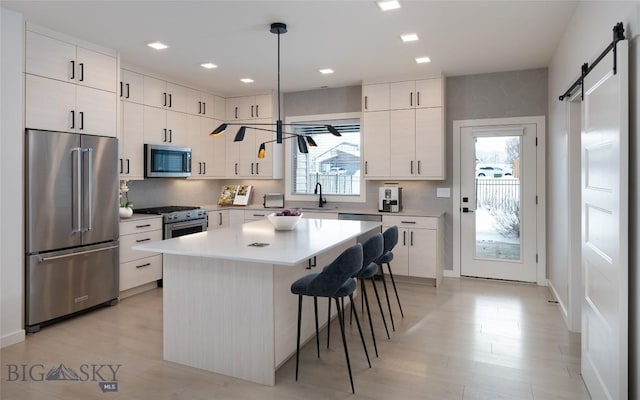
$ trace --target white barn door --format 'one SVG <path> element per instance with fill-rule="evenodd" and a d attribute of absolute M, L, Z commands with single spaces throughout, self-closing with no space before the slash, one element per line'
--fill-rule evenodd
<path fill-rule="evenodd" d="M 584 288 L 584 297 L 582 309 L 582 376 L 593 399 L 628 399 L 628 161 L 629 157 L 628 132 L 628 41 L 617 42 L 617 73 L 613 74 L 614 56 L 612 51 L 585 77 L 583 85 L 584 90 L 582 136 L 582 268 Z"/>

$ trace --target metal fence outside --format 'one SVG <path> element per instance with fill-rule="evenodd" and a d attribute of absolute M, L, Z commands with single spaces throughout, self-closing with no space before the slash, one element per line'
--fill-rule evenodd
<path fill-rule="evenodd" d="M 313 174 L 308 177 L 307 193 L 313 193 L 316 183 L 319 182 L 322 186 L 323 194 L 358 194 L 357 189 L 354 188 L 359 188 L 360 182 L 360 176 L 341 174 L 335 174 L 327 175 Z"/>
<path fill-rule="evenodd" d="M 509 209 L 513 207 L 514 202 L 519 204 L 520 198 L 520 180 L 516 178 L 501 178 L 497 179 L 489 178 L 476 178 L 476 208 L 504 208 Z"/>

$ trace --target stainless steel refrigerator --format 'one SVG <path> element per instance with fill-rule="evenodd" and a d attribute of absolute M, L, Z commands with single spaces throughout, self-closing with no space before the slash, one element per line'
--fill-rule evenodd
<path fill-rule="evenodd" d="M 29 333 L 40 329 L 41 324 L 106 303 L 116 303 L 119 291 L 119 218 L 118 214 L 119 186 L 117 166 L 118 143 L 115 138 L 49 131 L 26 130 L 27 163 L 26 192 L 26 328 Z"/>

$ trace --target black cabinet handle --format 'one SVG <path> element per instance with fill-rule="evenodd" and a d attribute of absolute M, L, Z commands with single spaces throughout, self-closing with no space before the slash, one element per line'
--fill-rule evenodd
<path fill-rule="evenodd" d="M 238 175 L 238 163 L 235 163 L 235 175 Z"/>
<path fill-rule="evenodd" d="M 254 163 L 251 163 L 251 175 L 254 175 Z"/>
<path fill-rule="evenodd" d="M 80 127 L 79 129 L 83 130 L 84 128 L 84 120 L 83 115 L 84 117 L 84 112 L 79 112 L 80 118 Z"/>
<path fill-rule="evenodd" d="M 152 239 L 150 238 L 144 238 L 146 239 L 142 239 L 136 240 L 136 243 L 140 243 L 142 242 L 149 241 Z"/>
<path fill-rule="evenodd" d="M 143 225 L 136 225 L 136 229 L 137 228 L 152 227 L 151 226 L 150 224 L 145 224 Z"/>
<path fill-rule="evenodd" d="M 79 81 L 84 81 L 84 63 L 79 63 L 80 71 L 80 76 Z"/>
<path fill-rule="evenodd" d="M 71 74 L 70 79 L 75 79 L 75 61 L 71 60 L 70 62 L 71 66 Z"/>
<path fill-rule="evenodd" d="M 259 118 L 259 105 L 256 105 L 256 118 Z"/>
<path fill-rule="evenodd" d="M 141 265 L 136 266 L 136 268 L 140 268 L 144 267 L 149 266 L 152 264 L 150 263 L 146 263 Z"/>
<path fill-rule="evenodd" d="M 71 124 L 70 128 L 73 129 L 75 128 L 75 111 L 73 110 L 70 111 L 71 115 Z"/>
<path fill-rule="evenodd" d="M 123 172 L 123 159 L 121 158 L 119 159 L 120 165 L 120 169 L 119 173 L 122 174 Z"/>
<path fill-rule="evenodd" d="M 130 172 L 130 159 L 127 159 L 127 174 L 131 173 Z"/>
<path fill-rule="evenodd" d="M 413 106 L 413 92 L 410 92 L 410 106 Z"/>
<path fill-rule="evenodd" d="M 203 162 L 203 174 L 206 174 L 206 162 Z"/>
<path fill-rule="evenodd" d="M 200 100 L 198 103 L 199 109 L 198 113 L 201 114 L 202 114 L 202 103 Z"/>
<path fill-rule="evenodd" d="M 126 87 L 127 94 L 126 97 L 127 99 L 130 98 L 130 84 L 128 83 L 127 82 Z"/>
<path fill-rule="evenodd" d="M 202 163 L 200 162 L 198 162 L 199 166 L 199 174 L 202 174 Z"/>
<path fill-rule="evenodd" d="M 124 82 L 120 81 L 120 97 L 123 97 L 123 83 Z"/>
<path fill-rule="evenodd" d="M 305 269 L 310 269 L 317 266 L 317 263 L 316 256 L 313 257 L 313 263 L 311 258 L 309 259 L 308 260 L 308 267 Z"/>
<path fill-rule="evenodd" d="M 169 94 L 169 106 L 171 109 L 172 105 L 172 94 Z"/>
<path fill-rule="evenodd" d="M 259 164 L 260 163 L 256 162 L 256 175 L 259 175 Z"/>
<path fill-rule="evenodd" d="M 406 231 L 403 231 L 403 245 L 406 246 Z"/>
<path fill-rule="evenodd" d="M 219 214 L 219 226 L 222 226 L 223 223 L 222 218 L 222 214 L 221 212 L 217 213 Z"/>
<path fill-rule="evenodd" d="M 413 176 L 414 171 L 413 164 L 413 160 L 411 160 L 410 163 L 410 174 L 412 174 Z"/>
<path fill-rule="evenodd" d="M 417 95 L 417 106 L 420 106 L 420 93 L 418 90 Z"/>
<path fill-rule="evenodd" d="M 253 119 L 254 115 L 254 105 L 251 105 L 251 116 Z"/>
<path fill-rule="evenodd" d="M 167 93 L 165 92 L 163 92 L 164 100 L 163 106 L 165 106 L 166 108 L 167 104 Z"/>
<path fill-rule="evenodd" d="M 419 159 L 417 162 L 417 172 L 419 176 L 421 173 L 421 164 Z"/>
<path fill-rule="evenodd" d="M 163 142 L 167 142 L 167 129 L 165 128 L 163 128 Z"/>
<path fill-rule="evenodd" d="M 254 217 L 263 217 L 266 215 L 264 214 L 253 214 Z"/>
<path fill-rule="evenodd" d="M 238 119 L 238 108 L 236 105 L 235 110 L 235 119 Z"/>
<path fill-rule="evenodd" d="M 368 108 L 368 96 L 365 96 L 364 99 L 364 105 L 365 103 L 364 109 L 367 110 Z"/>
<path fill-rule="evenodd" d="M 365 174 L 368 174 L 368 163 L 369 162 L 365 161 Z"/>
<path fill-rule="evenodd" d="M 418 222 L 414 221 L 401 221 L 402 224 L 415 224 Z"/>
<path fill-rule="evenodd" d="M 203 114 L 207 115 L 206 114 L 206 102 L 202 102 L 203 108 Z"/>
<path fill-rule="evenodd" d="M 172 129 L 169 129 L 169 142 L 172 143 Z"/>
<path fill-rule="evenodd" d="M 414 245 L 413 236 L 413 231 L 411 231 L 410 234 L 410 245 L 412 246 Z"/>

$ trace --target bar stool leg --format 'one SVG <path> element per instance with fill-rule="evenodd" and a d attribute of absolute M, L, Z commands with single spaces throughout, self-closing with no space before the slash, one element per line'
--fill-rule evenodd
<path fill-rule="evenodd" d="M 296 360 L 296 366 L 295 377 L 296 381 L 298 380 L 299 360 L 300 339 L 301 333 L 301 322 L 302 300 L 302 295 L 299 295 L 298 308 L 297 334 Z"/>
<path fill-rule="evenodd" d="M 328 298 L 328 313 L 327 332 L 327 348 L 329 348 L 330 342 L 330 330 L 331 312 L 331 298 Z"/>
<path fill-rule="evenodd" d="M 361 340 L 365 353 L 368 363 L 370 369 L 371 365 L 369 356 L 368 352 L 364 338 L 359 320 L 358 316 L 357 318 L 357 313 L 354 312 L 354 314 L 356 322 L 359 332 Z M 353 295 L 351 294 L 349 295 L 351 302 L 353 302 Z"/>
<path fill-rule="evenodd" d="M 355 394 L 355 390 L 353 382 L 352 374 L 349 357 L 346 340 L 344 322 L 341 309 L 338 298 L 335 298 L 336 305 L 338 314 L 338 318 L 340 325 L 341 333 L 343 344 L 349 375 L 350 382 L 353 394 Z"/>
<path fill-rule="evenodd" d="M 317 296 L 314 296 L 314 302 L 315 322 L 316 335 L 317 353 L 317 357 L 320 358 L 320 349 L 319 334 L 318 313 L 318 309 Z"/>
<path fill-rule="evenodd" d="M 387 268 L 388 268 L 391 279 L 395 293 L 396 298 L 401 312 L 402 317 L 404 318 L 404 316 L 398 293 L 395 282 L 395 280 L 392 273 L 391 268 L 389 263 L 387 263 Z"/>
<path fill-rule="evenodd" d="M 376 357 L 380 357 L 378 355 L 378 351 L 376 341 L 375 334 L 373 326 L 368 297 L 365 286 L 365 280 L 361 278 L 361 287 L 362 295 L 366 304 L 366 308 L 368 316 L 370 328 L 372 336 L 374 347 Z"/>
<path fill-rule="evenodd" d="M 376 298 L 381 314 L 386 332 L 388 339 L 390 339 L 388 328 L 384 314 L 382 305 L 380 300 L 379 295 L 375 281 L 375 280 L 372 276 L 371 280 Z"/>
<path fill-rule="evenodd" d="M 379 265 L 379 271 L 381 275 L 387 303 L 391 321 L 393 331 L 395 332 L 395 326 L 389 298 L 384 271 L 382 265 Z"/>

